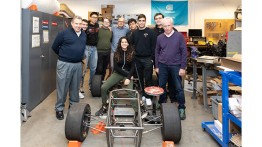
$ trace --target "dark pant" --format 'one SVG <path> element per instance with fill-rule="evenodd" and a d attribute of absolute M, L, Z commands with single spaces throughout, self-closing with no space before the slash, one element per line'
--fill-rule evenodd
<path fill-rule="evenodd" d="M 146 97 L 152 97 L 148 95 L 144 92 L 144 88 L 150 86 L 152 86 L 152 80 L 153 68 L 153 64 L 151 60 L 151 57 L 136 57 L 135 60 L 136 65 L 138 73 L 139 79 L 139 80 L 141 83 L 141 85 L 142 95 Z"/>
<path fill-rule="evenodd" d="M 178 102 L 176 93 L 177 93 L 175 90 L 175 86 L 172 79 L 171 75 L 169 73 L 168 78 L 168 92 L 171 103 Z M 159 77 L 157 72 L 156 74 L 157 76 L 157 80 L 159 81 Z M 159 86 L 159 82 L 156 84 L 158 85 L 153 85 L 155 86 Z"/>
<path fill-rule="evenodd" d="M 168 65 L 160 63 L 159 64 L 159 86 L 163 88 L 164 90 L 164 94 L 161 95 L 159 101 L 159 103 L 166 103 L 167 99 L 166 88 L 166 84 L 169 76 L 171 76 L 174 84 L 174 89 L 176 93 L 176 96 L 178 100 L 179 106 L 178 108 L 185 108 L 185 100 L 184 91 L 182 85 L 182 80 L 181 76 L 179 76 L 180 65 Z"/>
<path fill-rule="evenodd" d="M 96 74 L 102 75 L 102 79 L 103 81 L 106 74 L 106 70 L 109 64 L 110 58 L 110 50 L 108 51 L 98 51 L 98 59 L 97 63 Z"/>

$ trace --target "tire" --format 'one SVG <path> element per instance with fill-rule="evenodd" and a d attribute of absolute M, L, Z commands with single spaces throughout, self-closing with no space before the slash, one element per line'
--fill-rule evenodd
<path fill-rule="evenodd" d="M 106 129 L 106 133 L 107 145 L 109 147 L 113 147 L 114 141 L 114 139 L 110 130 L 111 129 Z"/>
<path fill-rule="evenodd" d="M 176 105 L 172 103 L 162 103 L 161 111 L 161 115 L 162 127 L 161 126 L 162 140 L 165 141 L 174 141 L 174 143 L 178 143 L 180 141 L 181 137 L 181 121 L 179 115 L 178 109 Z"/>
<path fill-rule="evenodd" d="M 93 97 L 101 97 L 101 89 L 102 79 L 102 75 L 94 75 L 92 79 L 91 86 L 91 93 Z"/>
<path fill-rule="evenodd" d="M 87 136 L 88 134 L 90 123 L 90 121 L 91 109 L 89 104 L 80 103 L 76 103 L 72 105 L 67 114 L 65 125 L 65 135 L 68 140 L 76 140 L 80 142 L 83 142 Z"/>

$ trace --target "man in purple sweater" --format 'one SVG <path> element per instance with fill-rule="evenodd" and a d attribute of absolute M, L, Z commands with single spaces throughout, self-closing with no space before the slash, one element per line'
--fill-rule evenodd
<path fill-rule="evenodd" d="M 171 76 L 177 92 L 177 96 L 179 105 L 178 107 L 179 111 L 180 119 L 183 120 L 186 118 L 185 109 L 185 100 L 184 91 L 182 85 L 182 78 L 185 74 L 187 61 L 187 57 L 186 46 L 184 38 L 182 34 L 173 30 L 173 19 L 169 17 L 165 17 L 162 21 L 162 24 L 164 29 L 164 33 L 158 36 L 157 39 L 156 47 L 155 52 L 155 62 L 156 67 L 155 70 L 159 75 L 159 86 L 163 88 L 165 90 L 164 94 L 161 95 L 159 100 L 159 104 L 164 103 L 166 103 L 167 99 L 166 90 L 166 85 L 168 77 L 169 76 Z"/>

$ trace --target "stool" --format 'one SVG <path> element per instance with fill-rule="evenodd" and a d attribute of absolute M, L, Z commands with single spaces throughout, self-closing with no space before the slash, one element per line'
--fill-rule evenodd
<path fill-rule="evenodd" d="M 146 94 L 153 96 L 152 104 L 153 108 L 152 112 L 152 116 L 148 116 L 148 118 L 149 120 L 154 120 L 155 123 L 159 123 L 162 121 L 159 119 L 154 119 L 156 116 L 156 111 L 157 107 L 156 109 L 157 100 L 159 99 L 160 95 L 162 95 L 164 92 L 163 88 L 156 86 L 149 86 L 151 87 L 146 87 L 144 90 Z M 151 122 L 153 121 L 149 121 Z"/>

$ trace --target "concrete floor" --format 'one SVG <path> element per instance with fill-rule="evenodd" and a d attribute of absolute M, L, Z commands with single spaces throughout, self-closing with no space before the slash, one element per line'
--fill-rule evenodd
<path fill-rule="evenodd" d="M 56 120 L 54 106 L 56 102 L 56 89 L 40 104 L 34 109 L 30 112 L 31 116 L 27 121 L 21 124 L 21 147 L 68 147 L 68 141 L 65 136 L 65 124 L 66 116 L 68 109 L 68 101 L 67 99 L 65 110 L 64 109 L 65 119 L 63 120 Z M 205 110 L 202 105 L 200 105 L 196 99 L 191 99 L 192 93 L 185 91 L 186 101 L 186 113 L 187 117 L 186 120 L 181 121 L 182 129 L 182 137 L 180 142 L 175 146 L 178 147 L 219 147 L 220 145 L 206 132 L 202 130 L 201 123 L 203 121 L 212 121 L 213 118 L 211 110 Z M 157 129 L 149 133 L 143 134 L 142 140 L 141 147 L 162 147 L 162 138 L 160 129 Z M 84 147 L 107 147 L 106 137 L 105 133 L 101 133 L 96 135 L 93 135 L 89 128 L 89 132 L 87 137 L 81 146 Z M 92 97 L 87 87 L 84 87 L 86 94 L 84 99 L 80 99 L 80 103 L 86 103 L 90 104 L 91 108 L 91 114 L 93 114 L 100 108 L 101 104 L 101 97 Z M 113 146 L 118 147 L 133 147 L 133 141 L 129 139 L 118 139 Z M 92 122 L 91 120 L 91 125 L 94 126 L 97 122 Z M 147 126 L 144 131 L 151 129 Z M 89 78 L 85 78 L 86 80 Z"/>

